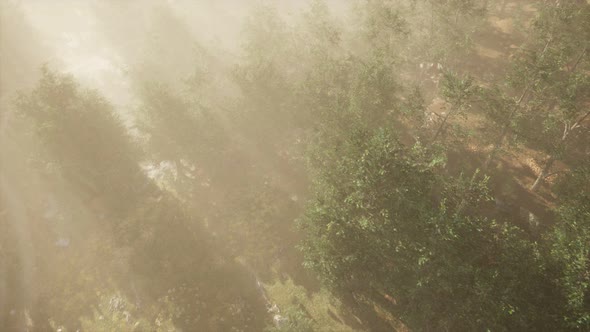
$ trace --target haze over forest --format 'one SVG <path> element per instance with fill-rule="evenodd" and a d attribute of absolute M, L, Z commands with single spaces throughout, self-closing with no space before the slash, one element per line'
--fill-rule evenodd
<path fill-rule="evenodd" d="M 590 0 L 0 0 L 0 331 L 291 331 L 590 331 Z"/>

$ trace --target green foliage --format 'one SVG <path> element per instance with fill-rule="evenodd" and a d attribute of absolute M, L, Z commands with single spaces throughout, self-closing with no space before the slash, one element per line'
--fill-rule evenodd
<path fill-rule="evenodd" d="M 292 322 L 292 327 L 309 328 L 313 331 L 321 330 L 322 331 L 345 332 L 358 331 L 358 328 L 354 328 L 347 324 L 349 318 L 348 307 L 344 305 L 328 290 L 323 288 L 316 292 L 310 294 L 306 288 L 301 285 L 297 285 L 293 279 L 289 278 L 285 280 L 276 279 L 274 283 L 265 287 L 271 302 L 276 305 L 279 310 L 278 314 Z M 272 328 L 280 330 L 275 324 Z M 287 328 L 284 324 L 281 328 Z"/>
<path fill-rule="evenodd" d="M 100 301 L 91 318 L 82 317 L 81 320 L 82 331 L 90 331 L 103 332 L 120 331 L 130 332 L 135 331 L 143 331 L 164 332 L 177 331 L 172 322 L 172 316 L 167 313 L 160 313 L 152 320 L 137 316 L 137 308 L 124 297 L 118 294 L 107 296 L 101 296 Z"/>
<path fill-rule="evenodd" d="M 361 15 L 363 36 L 370 44 L 369 52 L 373 52 L 377 55 L 386 59 L 399 60 L 399 55 L 395 54 L 399 47 L 400 42 L 404 43 L 410 34 L 410 27 L 409 23 L 404 15 L 404 6 L 391 1 L 383 0 L 377 1 L 370 1 L 360 7 L 359 15 Z"/>
<path fill-rule="evenodd" d="M 497 85 L 481 90 L 481 105 L 484 112 L 498 128 L 499 132 L 492 151 L 486 163 L 486 167 L 496 151 L 503 145 L 506 138 L 514 139 L 518 142 L 524 143 L 530 148 L 543 152 L 549 156 L 531 188 L 533 192 L 547 176 L 556 160 L 566 160 L 582 148 L 587 147 L 587 141 L 581 133 L 584 122 L 590 113 L 585 107 L 590 99 L 590 82 L 587 39 L 590 34 L 590 4 L 583 1 L 562 2 L 561 1 L 539 3 L 539 11 L 529 32 L 528 40 L 512 58 L 508 75 L 505 80 L 506 88 L 501 88 Z"/>
<path fill-rule="evenodd" d="M 450 106 L 439 125 L 434 135 L 433 142 L 436 142 L 438 137 L 443 133 L 448 126 L 453 125 L 449 121 L 458 116 L 466 118 L 466 112 L 471 106 L 471 101 L 476 94 L 478 89 L 473 83 L 473 79 L 469 76 L 461 77 L 456 74 L 449 71 L 446 71 L 443 75 L 443 79 L 441 89 L 441 95 Z M 452 134 L 457 135 L 462 134 L 456 129 Z"/>
<path fill-rule="evenodd" d="M 94 301 L 93 291 L 109 286 L 129 288 L 129 283 L 150 290 L 140 298 L 149 305 L 169 292 L 174 304 L 181 308 L 174 320 L 181 329 L 201 325 L 213 329 L 226 330 L 235 326 L 256 330 L 261 324 L 251 319 L 255 311 L 261 307 L 252 283 L 240 277 L 244 273 L 220 250 L 215 250 L 213 242 L 205 236 L 202 224 L 174 197 L 151 184 L 139 167 L 140 158 L 124 128 L 108 104 L 95 92 L 82 90 L 70 77 L 46 71 L 37 88 L 29 95 L 21 95 L 16 109 L 30 121 L 45 150 L 40 161 L 60 165 L 59 172 L 48 174 L 52 182 L 74 189 L 81 197 L 68 199 L 58 196 L 60 206 L 67 210 L 67 231 L 77 234 L 88 232 L 94 236 L 81 237 L 75 246 L 76 254 L 69 249 L 53 260 L 61 269 L 42 269 L 48 284 L 40 289 L 41 296 L 33 314 L 43 328 L 43 319 L 51 317 L 69 329 L 77 328 L 76 321 Z M 141 318 L 129 322 L 120 311 L 100 305 L 94 318 L 83 322 L 88 330 L 150 330 Z M 158 124 L 163 132 L 173 132 L 166 125 L 180 125 L 176 119 L 167 119 L 161 112 Z M 165 108 L 173 103 L 168 99 L 158 99 L 151 104 Z M 207 152 L 185 146 L 183 151 L 193 152 L 189 156 L 201 156 Z M 173 137 L 189 145 L 186 130 Z M 220 299 L 207 305 L 200 296 Z M 52 239 L 48 238 L 43 244 L 53 246 Z M 136 317 L 144 317 L 145 312 L 138 312 Z M 243 297 L 251 300 L 245 304 Z M 99 201 L 94 207 L 94 198 Z M 93 247 L 98 242 L 101 246 Z"/>
<path fill-rule="evenodd" d="M 487 199 L 485 180 L 476 180 L 477 174 L 471 179 L 446 179 L 438 175 L 436 170 L 440 162 L 427 148 L 416 146 L 410 149 L 400 144 L 392 133 L 380 128 L 373 134 L 360 132 L 350 136 L 331 165 L 319 170 L 313 199 L 300 225 L 306 236 L 303 246 L 306 266 L 317 272 L 323 281 L 338 293 L 346 291 L 365 295 L 375 301 L 375 290 L 391 294 L 399 305 L 391 310 L 410 327 L 418 329 L 455 330 L 505 329 L 510 326 L 528 329 L 544 320 L 540 312 L 543 295 L 536 295 L 536 287 L 544 282 L 542 276 L 543 269 L 535 246 L 524 239 L 517 228 L 473 215 Z M 518 280 L 530 280 L 530 286 L 524 286 Z M 464 211 L 463 205 L 470 207 Z"/>
<path fill-rule="evenodd" d="M 413 29 L 416 54 L 421 61 L 438 62 L 458 69 L 460 64 L 457 60 L 472 51 L 474 47 L 474 34 L 481 28 L 487 13 L 487 1 L 481 0 L 471 0 L 445 1 L 428 0 L 424 1 L 415 1 L 414 12 L 418 19 Z"/>
<path fill-rule="evenodd" d="M 441 89 L 441 94 L 445 99 L 448 102 L 461 108 L 465 107 L 466 101 L 470 96 L 472 96 L 477 89 L 473 83 L 473 78 L 469 77 L 461 77 L 454 73 L 448 71 L 443 74 L 443 79 Z"/>
<path fill-rule="evenodd" d="M 576 170 L 560 182 L 558 190 L 562 199 L 562 205 L 557 209 L 558 218 L 557 223 L 547 235 L 548 249 L 548 257 L 555 286 L 559 293 L 557 300 L 563 311 L 560 318 L 563 322 L 565 328 L 573 331 L 577 330 L 581 331 L 590 328 L 590 193 L 590 169 L 586 165 Z"/>
<path fill-rule="evenodd" d="M 225 133 L 218 116 L 214 115 L 197 101 L 193 101 L 185 96 L 175 93 L 168 87 L 156 84 L 144 86 L 141 95 L 142 104 L 138 111 L 139 130 L 146 136 L 145 143 L 146 150 L 154 163 L 173 162 L 175 174 L 174 180 L 170 183 L 177 193 L 195 198 L 207 191 L 202 183 L 219 181 L 229 176 L 224 163 L 224 156 L 227 152 L 230 139 Z"/>
<path fill-rule="evenodd" d="M 259 5 L 255 7 L 251 15 L 247 20 L 244 28 L 243 59 L 236 67 L 234 77 L 244 96 L 242 100 L 245 104 L 243 110 L 251 121 L 246 129 L 251 130 L 255 127 L 264 129 L 249 133 L 255 137 L 263 132 L 270 136 L 281 130 L 275 126 L 280 125 L 279 118 L 284 117 L 285 105 L 289 98 L 289 91 L 291 84 L 289 78 L 293 74 L 283 68 L 295 63 L 293 44 L 288 42 L 292 36 L 290 31 L 278 13 L 276 7 Z M 257 138 L 263 142 L 265 137 Z"/>
<path fill-rule="evenodd" d="M 513 127 L 512 120 L 513 115 L 511 111 L 515 109 L 516 105 L 516 101 L 502 89 L 497 85 L 493 85 L 489 88 L 478 89 L 478 90 L 475 96 L 481 98 L 476 104 L 482 111 L 486 117 L 492 121 L 500 129 L 505 126 Z"/>
<path fill-rule="evenodd" d="M 564 142 L 574 128 L 574 124 L 586 113 L 583 106 L 590 98 L 590 76 L 587 72 L 588 64 L 588 44 L 579 40 L 587 40 L 590 35 L 590 4 L 573 3 L 544 5 L 541 9 L 539 16 L 535 21 L 528 45 L 518 54 L 512 64 L 513 68 L 509 81 L 514 86 L 529 92 L 524 109 L 517 114 L 517 134 L 533 147 L 561 158 L 565 152 Z"/>
<path fill-rule="evenodd" d="M 95 91 L 82 89 L 70 76 L 58 74 L 44 67 L 42 77 L 34 90 L 28 95 L 22 94 L 16 102 L 16 110 L 32 121 L 35 133 L 45 148 L 45 154 L 38 157 L 43 164 L 54 165 L 58 175 L 64 177 L 80 190 L 89 199 L 99 197 L 108 208 L 108 212 L 120 215 L 132 206 L 139 192 L 145 189 L 147 184 L 137 164 L 138 154 L 123 126 L 110 104 Z"/>
<path fill-rule="evenodd" d="M 283 321 L 274 326 L 265 328 L 265 332 L 310 332 L 315 331 L 314 327 L 313 322 L 307 315 L 307 314 L 296 305 L 287 308 L 282 316 Z"/>
<path fill-rule="evenodd" d="M 427 197 L 433 178 L 429 165 L 430 161 L 413 159 L 405 154 L 405 150 L 388 131 L 383 130 L 374 135 L 361 131 L 351 134 L 339 149 L 338 154 L 324 156 L 329 165 L 324 164 L 317 179 L 315 198 L 302 225 L 309 240 L 305 245 L 307 257 L 307 265 L 315 269 L 330 285 L 341 286 L 348 282 L 350 273 L 377 273 L 381 268 L 383 259 L 373 256 L 388 252 L 387 246 L 396 245 L 395 241 L 380 238 L 382 234 L 396 235 L 396 228 L 401 226 L 394 223 L 395 217 L 417 219 L 423 211 L 422 204 L 429 204 L 416 198 Z M 374 244 L 370 246 L 361 246 L 365 242 Z M 412 245 L 407 242 L 398 245 Z M 339 264 L 334 264 L 332 260 L 337 260 Z"/>

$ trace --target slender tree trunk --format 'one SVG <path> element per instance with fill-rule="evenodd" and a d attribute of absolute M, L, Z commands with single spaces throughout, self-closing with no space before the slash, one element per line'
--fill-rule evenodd
<path fill-rule="evenodd" d="M 555 158 L 551 155 L 545 164 L 545 165 L 533 184 L 530 188 L 530 192 L 535 192 L 543 181 L 547 176 L 549 172 L 555 161 Z"/>
<path fill-rule="evenodd" d="M 444 117 L 442 122 L 438 128 L 432 140 L 432 143 L 435 143 L 438 137 L 439 137 L 443 130 L 446 124 L 452 113 L 455 111 L 456 107 L 452 107 L 449 111 Z"/>
<path fill-rule="evenodd" d="M 516 104 L 510 113 L 506 122 L 502 129 L 502 131 L 500 135 L 496 141 L 486 160 L 483 165 L 482 170 L 485 172 L 488 168 L 495 155 L 502 145 L 505 138 L 509 131 L 510 126 L 510 122 L 520 107 L 521 104 L 530 89 L 530 85 L 527 85 L 523 91 Z"/>
<path fill-rule="evenodd" d="M 552 154 L 547 161 L 541 172 L 533 184 L 530 188 L 531 191 L 534 192 L 538 189 L 538 187 L 542 182 L 548 175 L 551 168 L 556 159 Z M 564 131 L 563 135 L 559 143 L 561 145 L 566 144 L 568 138 L 571 132 L 580 127 L 585 120 L 590 116 L 590 110 L 582 116 L 571 126 L 566 125 Z"/>
<path fill-rule="evenodd" d="M 489 166 L 495 155 L 502 145 L 505 138 L 509 131 L 510 122 L 520 107 L 522 102 L 529 91 L 531 86 L 529 82 L 526 86 L 518 100 L 516 104 L 510 113 L 506 122 L 498 139 L 495 143 L 482 168 L 484 173 L 488 170 Z M 547 41 L 541 53 L 542 56 L 547 50 L 552 40 L 551 36 Z"/>
<path fill-rule="evenodd" d="M 547 177 L 552 166 L 555 161 L 555 156 L 550 156 L 538 177 L 530 188 L 531 192 L 535 192 L 546 177 Z M 574 124 L 570 126 L 566 123 L 563 135 L 561 139 L 560 144 L 565 144 L 568 137 L 571 132 L 579 127 L 584 120 L 590 115 L 590 111 L 589 111 L 579 118 Z M 575 71 L 578 65 L 581 61 L 583 57 L 587 50 L 587 47 L 584 48 L 576 60 L 572 67 L 568 69 L 568 75 Z M 552 107 L 548 109 L 552 109 L 553 105 Z"/>
<path fill-rule="evenodd" d="M 462 215 L 464 209 L 465 209 L 467 202 L 466 196 L 465 194 L 462 198 L 460 203 L 459 204 L 455 213 L 455 216 L 460 217 L 458 216 Z M 474 172 L 470 181 L 470 186 L 469 190 L 471 189 L 474 183 L 477 179 L 480 171 L 479 169 L 476 169 Z"/>

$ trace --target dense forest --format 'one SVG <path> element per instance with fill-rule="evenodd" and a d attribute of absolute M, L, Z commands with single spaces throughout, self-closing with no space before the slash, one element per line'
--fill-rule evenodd
<path fill-rule="evenodd" d="M 34 1 L 0 0 L 0 331 L 269 331 L 590 331 L 590 0 L 315 0 L 303 1 L 73 0 Z"/>

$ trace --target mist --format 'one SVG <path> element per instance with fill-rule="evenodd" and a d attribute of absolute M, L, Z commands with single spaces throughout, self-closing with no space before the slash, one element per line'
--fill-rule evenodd
<path fill-rule="evenodd" d="M 280 0 L 274 1 L 240 0 L 0 0 L 0 331 L 222 331 L 585 331 L 590 327 L 590 1 L 492 0 L 439 1 L 427 0 Z"/>

